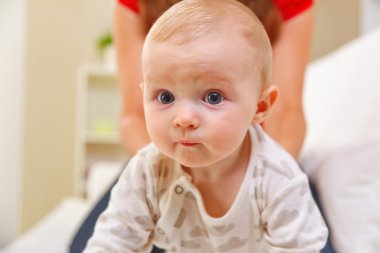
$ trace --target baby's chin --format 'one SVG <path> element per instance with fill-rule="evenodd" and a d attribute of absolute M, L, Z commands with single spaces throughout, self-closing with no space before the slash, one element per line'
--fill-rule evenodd
<path fill-rule="evenodd" d="M 207 168 L 217 163 L 218 162 L 214 159 L 210 159 L 210 157 L 204 156 L 200 157 L 196 155 L 187 156 L 175 157 L 173 159 L 177 162 L 183 167 L 190 169 L 195 169 L 193 170 L 201 169 L 199 170 Z"/>
<path fill-rule="evenodd" d="M 199 168 L 199 169 L 211 166 L 224 159 L 220 157 L 226 154 L 221 154 L 215 155 L 217 154 L 202 144 L 188 145 L 184 145 L 177 143 L 170 147 L 166 146 L 160 146 L 159 143 L 156 143 L 157 148 L 159 149 L 162 154 L 175 161 L 182 166 L 188 168 L 195 169 Z"/>

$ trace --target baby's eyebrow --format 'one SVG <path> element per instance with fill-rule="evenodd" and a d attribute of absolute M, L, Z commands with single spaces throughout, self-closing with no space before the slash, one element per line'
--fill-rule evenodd
<path fill-rule="evenodd" d="M 215 86 L 216 85 L 223 88 L 232 88 L 233 81 L 229 77 L 224 74 L 216 73 L 211 73 L 199 77 L 199 81 L 205 84 L 213 86 L 213 85 Z"/>
<path fill-rule="evenodd" d="M 168 77 L 162 77 L 158 78 L 152 77 L 146 77 L 145 76 L 144 81 L 145 84 L 149 84 L 151 86 L 167 86 L 174 82 L 173 81 Z"/>

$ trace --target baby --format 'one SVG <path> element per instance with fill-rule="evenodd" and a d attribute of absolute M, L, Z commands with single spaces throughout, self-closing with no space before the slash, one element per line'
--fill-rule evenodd
<path fill-rule="evenodd" d="M 169 252 L 197 252 L 201 253 L 222 252 L 250 253 L 255 252 L 319 252 L 326 242 L 327 229 L 309 190 L 307 178 L 287 152 L 265 134 L 260 124 L 264 121 L 277 97 L 277 88 L 271 85 L 271 45 L 263 27 L 251 10 L 235 0 L 184 0 L 174 5 L 157 20 L 148 34 L 143 49 L 143 99 L 147 127 L 152 143 L 143 149 L 130 161 L 113 190 L 109 206 L 99 219 L 85 252 L 150 252 L 153 243 Z"/>

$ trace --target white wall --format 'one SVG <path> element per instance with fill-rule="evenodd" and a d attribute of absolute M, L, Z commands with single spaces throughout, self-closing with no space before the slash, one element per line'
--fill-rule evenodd
<path fill-rule="evenodd" d="M 76 97 L 78 69 L 81 64 L 100 60 L 97 53 L 96 42 L 98 37 L 111 27 L 111 17 L 110 0 L 69 0 L 54 0 L 52 1 L 28 1 L 26 27 L 27 35 L 24 110 L 23 151 L 22 199 L 21 228 L 22 232 L 33 226 L 51 210 L 58 205 L 63 198 L 73 194 L 75 156 L 76 120 Z"/>
<path fill-rule="evenodd" d="M 23 111 L 24 75 L 24 62 L 25 22 L 26 0 L 1 0 L 0 3 L 0 110 L 0 213 L 0 247 L 4 245 L 16 236 L 19 228 L 20 208 L 20 197 L 22 157 L 22 139 Z"/>
<path fill-rule="evenodd" d="M 329 53 L 330 52 L 335 50 L 351 40 L 359 36 L 359 14 L 360 2 L 365 0 L 315 0 L 315 15 L 313 37 L 311 55 L 311 59 L 314 60 Z"/>

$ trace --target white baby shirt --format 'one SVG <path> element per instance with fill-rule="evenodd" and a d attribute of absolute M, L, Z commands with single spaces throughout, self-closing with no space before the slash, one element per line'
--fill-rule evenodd
<path fill-rule="evenodd" d="M 93 237 L 89 240 L 85 253 L 136 252 L 150 252 L 153 243 L 169 252 L 184 253 L 188 252 L 199 253 L 217 252 L 242 253 L 277 253 L 284 252 L 305 253 L 318 252 L 325 244 L 328 232 L 320 213 L 310 193 L 306 175 L 301 171 L 292 157 L 268 136 L 264 132 L 259 125 L 250 129 L 251 145 L 251 154 L 246 174 L 236 198 L 230 209 L 223 217 L 215 218 L 208 215 L 203 204 L 202 197 L 197 189 L 191 182 L 191 176 L 184 172 L 179 164 L 161 154 L 152 143 L 139 152 L 128 164 L 112 192 L 111 199 L 108 207 L 98 220 Z"/>

